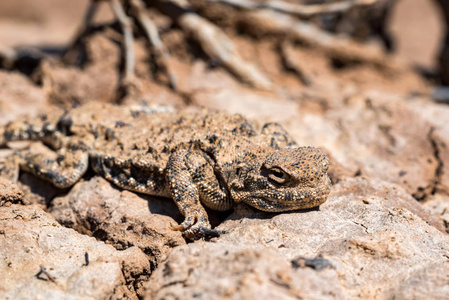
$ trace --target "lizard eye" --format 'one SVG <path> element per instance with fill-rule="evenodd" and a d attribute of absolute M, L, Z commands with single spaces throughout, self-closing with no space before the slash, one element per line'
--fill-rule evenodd
<path fill-rule="evenodd" d="M 282 184 L 286 182 L 288 178 L 288 175 L 282 170 L 278 168 L 273 168 L 268 170 L 268 178 L 280 184 Z"/>

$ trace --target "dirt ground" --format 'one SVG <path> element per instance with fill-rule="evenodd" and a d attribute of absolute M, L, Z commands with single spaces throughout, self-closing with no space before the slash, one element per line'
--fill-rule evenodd
<path fill-rule="evenodd" d="M 448 295 L 449 253 L 449 106 L 432 100 L 434 81 L 421 75 L 423 69 L 430 73 L 436 70 L 436 57 L 443 34 L 441 16 L 432 1 L 412 0 L 398 1 L 388 26 L 396 40 L 397 50 L 388 55 L 377 42 L 362 44 L 347 38 L 317 31 L 308 37 L 310 28 L 301 23 L 288 23 L 288 30 L 261 14 L 244 11 L 204 0 L 191 0 L 192 8 L 226 34 L 239 56 L 238 65 L 252 70 L 246 73 L 226 61 L 218 59 L 182 21 L 173 22 L 169 13 L 162 15 L 154 7 L 147 12 L 154 20 L 162 40 L 170 55 L 169 63 L 164 66 L 141 32 L 134 27 L 135 39 L 131 46 L 135 57 L 135 72 L 127 79 L 122 32 L 108 4 L 100 1 L 100 12 L 94 19 L 95 24 L 62 59 L 62 55 L 79 31 L 89 1 L 27 0 L 0 0 L 0 49 L 18 49 L 18 53 L 29 53 L 23 59 L 0 70 L 0 127 L 10 121 L 54 118 L 65 111 L 93 101 L 131 107 L 183 109 L 203 108 L 241 114 L 261 129 L 265 123 L 279 122 L 298 144 L 322 148 L 330 160 L 329 174 L 333 187 L 327 201 L 317 209 L 275 214 L 261 212 L 242 204 L 223 214 L 208 210 L 212 225 L 226 233 L 209 241 L 191 241 L 169 227 L 184 218 L 170 199 L 143 195 L 118 188 L 90 170 L 71 188 L 60 189 L 26 172 L 19 172 L 17 184 L 0 178 L 0 279 L 0 299 L 223 299 L 443 299 Z M 15 150 L 27 148 L 48 153 L 50 149 L 39 143 L 3 143 L 0 134 L 0 169 Z M 294 24 L 306 31 L 288 34 Z M 176 80 L 172 81 L 167 70 L 172 70 Z"/>

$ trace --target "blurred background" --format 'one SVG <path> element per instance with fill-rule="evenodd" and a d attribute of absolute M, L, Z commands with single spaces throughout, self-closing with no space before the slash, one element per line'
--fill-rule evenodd
<path fill-rule="evenodd" d="M 35 46 L 55 50 L 64 48 L 74 38 L 78 28 L 80 27 L 90 0 L 65 1 L 61 0 L 1 0 L 0 5 L 0 45 L 7 47 L 28 46 Z M 437 69 L 437 57 L 440 50 L 444 35 L 444 26 L 443 15 L 435 0 L 400 0 L 393 5 L 388 27 L 395 40 L 396 47 L 395 51 L 401 58 L 429 71 Z M 95 19 L 96 22 L 113 22 L 113 15 L 109 6 L 103 5 Z"/>

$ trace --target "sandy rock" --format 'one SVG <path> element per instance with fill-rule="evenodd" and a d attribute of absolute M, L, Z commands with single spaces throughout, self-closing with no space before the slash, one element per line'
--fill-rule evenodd
<path fill-rule="evenodd" d="M 425 199 L 424 206 L 441 217 L 447 227 L 449 223 L 449 124 L 447 121 L 449 118 L 449 106 L 431 102 L 426 98 L 417 97 L 412 99 L 408 102 L 410 107 L 420 115 L 424 119 L 431 124 L 432 129 L 429 137 L 434 148 L 435 157 L 437 158 L 438 164 L 435 174 L 434 183 L 434 187 L 431 195 Z"/>
<path fill-rule="evenodd" d="M 422 295 L 434 296 L 442 295 L 446 288 L 442 283 L 444 277 L 433 267 L 437 264 L 447 264 L 449 252 L 449 237 L 428 224 L 419 216 L 428 217 L 427 213 L 402 189 L 394 185 L 361 177 L 343 180 L 335 185 L 328 201 L 318 210 L 272 215 L 253 211 L 248 208 L 239 209 L 217 228 L 230 231 L 212 243 L 200 242 L 176 248 L 154 273 L 147 284 L 147 299 L 161 299 L 170 295 L 175 299 L 222 299 L 265 298 L 274 297 L 284 299 L 302 298 L 309 299 L 356 297 L 382 299 L 399 295 L 411 295 L 410 286 L 405 285 L 404 281 L 428 278 L 429 282 L 420 284 Z"/>
<path fill-rule="evenodd" d="M 399 299 L 429 299 L 429 297 L 436 299 L 446 299 L 449 292 L 449 286 L 447 283 L 447 279 L 449 276 L 449 260 L 442 263 L 436 263 L 417 270 L 411 277 L 405 280 L 391 291 L 387 292 L 385 298 L 390 299 L 394 298 Z M 432 291 L 431 295 L 428 291 Z"/>
<path fill-rule="evenodd" d="M 449 195 L 443 194 L 445 193 L 436 193 L 435 195 L 431 195 L 422 205 L 436 216 L 438 216 L 446 226 L 446 232 L 448 232 L 449 220 Z"/>
<path fill-rule="evenodd" d="M 182 220 L 178 209 L 172 200 L 167 199 L 143 197 L 131 192 L 116 188 L 104 179 L 100 177 L 93 177 L 90 181 L 77 183 L 67 196 L 54 199 L 51 214 L 63 225 L 73 228 L 79 232 L 93 236 L 108 243 L 121 250 L 136 246 L 143 250 L 147 255 L 153 267 L 166 257 L 172 247 L 183 245 L 185 241 L 180 232 L 174 231 L 168 227 L 171 222 Z"/>
<path fill-rule="evenodd" d="M 221 69 L 210 70 L 205 62 L 197 62 L 191 66 L 190 72 L 184 81 L 184 85 L 180 87 L 186 91 L 190 96 L 190 100 L 193 105 L 204 107 L 214 110 L 224 110 L 233 113 L 239 113 L 261 122 L 280 121 L 290 118 L 295 117 L 298 109 L 298 104 L 292 101 L 286 100 L 278 95 L 268 92 L 262 92 L 243 86 L 225 71 Z"/>
<path fill-rule="evenodd" d="M 271 299 L 324 298 L 328 297 L 343 298 L 343 292 L 338 283 L 338 275 L 331 267 L 316 271 L 310 268 L 293 268 L 291 262 L 278 255 L 276 251 L 265 249 L 247 249 L 243 246 L 234 245 L 227 243 L 210 243 L 200 242 L 192 245 L 179 247 L 174 250 L 167 262 L 163 263 L 162 269 L 158 269 L 147 284 L 148 292 L 145 299 L 202 299 Z M 319 285 L 320 280 L 326 280 L 326 286 Z"/>
<path fill-rule="evenodd" d="M 2 276 L 0 283 L 0 298 L 5 299 L 102 299 L 115 298 L 137 299 L 135 288 L 141 280 L 145 280 L 151 272 L 150 264 L 141 250 L 135 247 L 124 251 L 117 251 L 112 247 L 85 235 L 80 234 L 71 229 L 65 228 L 58 224 L 54 218 L 35 205 L 24 206 L 20 205 L 12 205 L 8 207 L 0 207 L 0 256 L 1 260 L 0 269 Z M 42 267 L 47 271 L 42 273 Z"/>
<path fill-rule="evenodd" d="M 341 182 L 337 189 L 333 188 L 333 195 L 334 197 L 338 196 L 343 197 L 349 194 L 352 196 L 357 196 L 363 198 L 364 203 L 369 204 L 370 202 L 368 195 L 373 195 L 382 198 L 382 205 L 384 208 L 395 209 L 405 209 L 416 215 L 429 224 L 442 232 L 445 232 L 445 228 L 443 223 L 440 219 L 438 215 L 434 214 L 431 210 L 425 208 L 410 195 L 401 187 L 397 185 L 374 179 L 370 179 L 366 177 L 359 177 L 355 178 L 348 178 Z"/>
<path fill-rule="evenodd" d="M 429 99 L 425 98 L 418 98 L 408 102 L 411 108 L 421 115 L 420 116 L 432 125 L 432 133 L 430 137 L 435 146 L 435 155 L 438 157 L 439 165 L 437 180 L 436 185 L 437 192 L 441 192 L 449 196 L 449 124 L 447 121 L 449 118 L 449 108 L 447 105 L 435 103 L 429 103 Z"/>

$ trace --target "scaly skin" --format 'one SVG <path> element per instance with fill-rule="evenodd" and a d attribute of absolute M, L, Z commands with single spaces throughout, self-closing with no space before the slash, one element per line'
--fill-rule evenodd
<path fill-rule="evenodd" d="M 142 193 L 172 198 L 185 218 L 183 224 L 171 226 L 175 230 L 182 230 L 185 236 L 190 238 L 219 233 L 212 230 L 203 205 L 215 210 L 229 210 L 235 203 L 243 202 L 263 211 L 278 212 L 314 207 L 324 203 L 330 191 L 331 184 L 326 172 L 329 166 L 329 160 L 321 150 L 310 147 L 297 147 L 282 127 L 275 123 L 266 124 L 260 133 L 256 132 L 253 125 L 241 116 L 217 112 L 200 111 L 160 112 L 145 108 L 122 107 L 104 104 L 91 103 L 64 113 L 60 112 L 41 117 L 34 122 L 14 122 L 0 128 L 0 146 L 4 146 L 11 140 L 41 140 L 56 151 L 56 157 L 51 158 L 46 153 L 36 153 L 26 150 L 15 152 L 14 159 L 0 165 L 0 175 L 13 181 L 17 179 L 18 168 L 32 173 L 62 188 L 72 186 L 84 175 L 89 163 L 95 172 L 122 188 Z"/>

